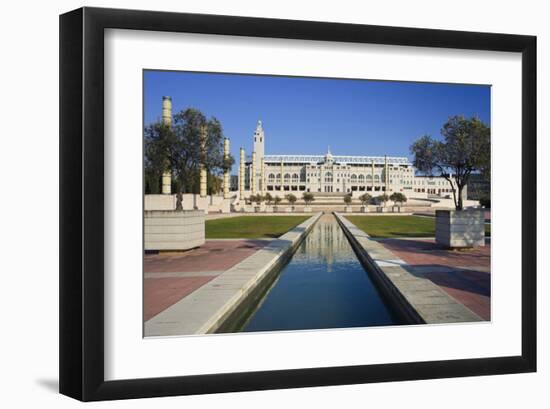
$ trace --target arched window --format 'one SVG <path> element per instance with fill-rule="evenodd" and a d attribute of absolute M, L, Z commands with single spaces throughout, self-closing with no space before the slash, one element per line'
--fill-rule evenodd
<path fill-rule="evenodd" d="M 290 182 L 290 173 L 289 175 L 288 173 L 284 175 L 284 182 L 286 183 Z"/>
<path fill-rule="evenodd" d="M 372 177 L 369 173 L 366 177 L 366 179 L 367 183 L 371 183 L 372 181 Z"/>
<path fill-rule="evenodd" d="M 375 175 L 374 179 L 377 184 L 380 180 L 380 176 L 379 175 Z"/>
<path fill-rule="evenodd" d="M 277 182 L 280 183 L 281 181 L 281 175 L 280 173 L 276 175 Z"/>
<path fill-rule="evenodd" d="M 332 183 L 333 181 L 333 176 L 331 172 L 327 172 L 325 175 L 325 183 Z"/>
<path fill-rule="evenodd" d="M 292 176 L 292 183 L 298 183 L 299 181 L 299 175 L 296 173 L 295 172 Z"/>
<path fill-rule="evenodd" d="M 353 183 L 357 183 L 357 176 L 356 174 L 352 174 L 351 177 L 351 182 Z"/>
<path fill-rule="evenodd" d="M 275 175 L 271 173 L 268 176 L 268 181 L 272 183 L 273 183 L 275 179 Z"/>

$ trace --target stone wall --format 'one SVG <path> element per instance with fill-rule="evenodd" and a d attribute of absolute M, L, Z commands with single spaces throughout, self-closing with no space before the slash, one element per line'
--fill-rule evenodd
<path fill-rule="evenodd" d="M 191 211 L 144 211 L 144 246 L 145 250 L 185 250 L 203 245 L 205 242 L 205 212 L 198 210 Z"/>
<path fill-rule="evenodd" d="M 478 209 L 469 209 L 461 211 L 449 210 L 436 210 L 436 242 L 443 246 L 452 248 L 485 246 L 485 214 L 484 210 Z"/>
<path fill-rule="evenodd" d="M 169 194 L 148 194 L 144 196 L 144 210 L 148 211 L 149 210 L 175 210 L 176 204 L 176 196 Z"/>
<path fill-rule="evenodd" d="M 182 204 L 183 210 L 201 210 L 207 213 L 230 213 L 230 204 L 233 199 L 224 199 L 223 196 L 211 196 L 201 197 L 197 194 L 182 194 Z M 144 210 L 146 211 L 175 210 L 177 198 L 175 194 L 147 194 L 144 198 Z"/>

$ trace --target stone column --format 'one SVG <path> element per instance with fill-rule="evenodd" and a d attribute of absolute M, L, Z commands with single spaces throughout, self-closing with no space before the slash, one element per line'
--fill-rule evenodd
<path fill-rule="evenodd" d="M 202 159 L 201 157 L 200 172 L 200 197 L 205 198 L 207 195 L 207 172 L 205 164 L 206 156 L 206 148 L 207 130 L 206 126 L 202 126 L 200 130 L 200 135 L 201 153 Z"/>
<path fill-rule="evenodd" d="M 388 185 L 389 181 L 388 168 L 387 156 L 385 156 L 384 168 L 384 172 L 385 190 L 385 194 L 388 194 Z"/>
<path fill-rule="evenodd" d="M 284 190 L 284 186 L 283 188 L 284 182 L 284 167 L 282 159 L 281 161 L 280 168 L 281 180 L 280 178 L 281 183 L 280 188 L 282 193 Z"/>
<path fill-rule="evenodd" d="M 251 194 L 254 195 L 256 194 L 256 153 L 255 150 L 252 154 L 252 162 L 250 172 L 249 171 L 250 177 L 250 186 Z"/>
<path fill-rule="evenodd" d="M 375 189 L 375 179 L 374 181 L 375 173 L 375 168 L 374 161 L 372 158 L 371 163 L 371 173 L 372 181 L 371 179 L 372 186 L 372 190 L 374 193 Z"/>
<path fill-rule="evenodd" d="M 230 170 L 229 169 L 225 169 L 224 174 L 224 184 L 223 195 L 224 199 L 229 199 L 230 195 L 229 194 L 230 174 Z M 224 138 L 224 160 L 228 160 L 229 156 L 230 142 L 228 138 Z"/>
<path fill-rule="evenodd" d="M 265 163 L 264 158 L 261 158 L 260 165 L 261 166 L 260 173 L 260 184 L 261 184 L 260 188 L 260 192 L 263 196 L 264 195 L 267 189 L 266 190 L 265 175 Z"/>
<path fill-rule="evenodd" d="M 171 97 L 167 96 L 163 96 L 162 101 L 162 124 L 165 126 L 171 127 L 172 123 L 172 104 Z M 165 170 L 162 175 L 162 194 L 171 194 L 171 170 Z"/>
<path fill-rule="evenodd" d="M 245 176 L 245 150 L 241 146 L 240 151 L 240 155 L 239 176 L 239 201 L 244 201 Z"/>

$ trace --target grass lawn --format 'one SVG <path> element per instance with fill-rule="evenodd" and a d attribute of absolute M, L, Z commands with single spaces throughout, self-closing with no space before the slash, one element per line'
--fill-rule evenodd
<path fill-rule="evenodd" d="M 235 217 L 207 220 L 206 223 L 206 239 L 233 238 L 277 238 L 292 228 L 298 225 L 311 216 L 239 216 Z"/>
<path fill-rule="evenodd" d="M 346 216 L 351 222 L 374 238 L 420 237 L 435 237 L 435 218 L 414 216 Z M 490 225 L 485 224 L 485 235 L 490 237 Z"/>

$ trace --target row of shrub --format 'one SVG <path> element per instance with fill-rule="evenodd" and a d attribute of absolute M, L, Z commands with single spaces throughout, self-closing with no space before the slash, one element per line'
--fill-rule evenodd
<path fill-rule="evenodd" d="M 270 204 L 278 205 L 282 200 L 280 196 L 272 196 L 269 192 L 264 195 L 258 194 L 249 196 L 249 202 L 259 204 L 265 201 L 267 205 L 272 205 Z M 308 204 L 314 201 L 313 193 L 305 192 L 302 196 L 303 200 Z M 292 205 L 299 199 L 293 194 L 285 194 L 285 199 Z"/>
<path fill-rule="evenodd" d="M 407 201 L 407 197 L 403 194 L 399 192 L 394 192 L 389 197 L 386 193 L 378 196 L 372 197 L 370 194 L 366 193 L 360 196 L 359 195 L 359 199 L 364 207 L 369 204 L 373 204 L 377 205 L 384 204 L 390 200 L 396 204 L 402 204 Z M 351 203 L 351 195 L 347 195 L 345 199 L 347 205 Z"/>
<path fill-rule="evenodd" d="M 379 204 L 384 204 L 390 200 L 394 202 L 394 204 L 404 204 L 407 200 L 406 195 L 396 192 L 389 196 L 384 194 L 374 197 L 367 193 L 366 193 L 358 197 L 363 206 L 370 204 L 381 205 Z M 264 195 L 258 194 L 249 196 L 249 201 L 252 203 L 260 204 L 264 202 L 268 205 L 272 204 L 277 205 L 283 200 L 278 196 L 272 196 L 269 192 Z M 315 199 L 313 193 L 308 192 L 304 192 L 302 198 L 306 205 L 311 204 Z M 292 206 L 299 199 L 293 194 L 285 194 L 285 198 Z M 352 194 L 347 194 L 344 198 L 344 203 L 349 206 L 352 202 Z"/>

